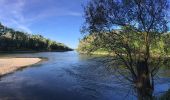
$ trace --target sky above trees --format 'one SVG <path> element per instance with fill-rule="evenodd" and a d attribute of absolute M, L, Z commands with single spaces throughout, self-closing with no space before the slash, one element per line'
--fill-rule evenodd
<path fill-rule="evenodd" d="M 0 0 L 0 7 L 1 5 L 0 14 L 0 22 L 6 26 L 27 32 L 36 34 L 40 34 L 46 37 L 66 44 L 73 48 L 76 48 L 79 41 L 79 37 L 81 39 L 80 28 L 83 22 L 83 11 L 82 4 L 85 4 L 86 0 L 70 0 L 72 1 L 64 0 Z"/>

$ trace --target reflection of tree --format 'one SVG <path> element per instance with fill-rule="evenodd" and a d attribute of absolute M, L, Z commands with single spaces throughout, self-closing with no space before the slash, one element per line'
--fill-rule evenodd
<path fill-rule="evenodd" d="M 114 66 L 116 73 L 121 74 L 122 79 L 119 80 L 125 79 L 132 84 L 135 88 L 138 95 L 138 99 L 142 100 L 145 99 L 152 99 L 154 88 L 154 77 L 158 70 L 160 65 L 163 58 L 162 56 L 164 53 L 164 46 L 162 42 L 160 37 L 161 33 L 167 32 L 167 19 L 166 21 L 167 7 L 168 5 L 167 0 L 131 0 L 133 1 L 127 0 L 91 0 L 85 8 L 85 16 L 86 22 L 83 28 L 86 32 L 92 33 L 96 36 L 92 44 L 90 52 L 99 48 L 107 48 L 107 51 L 111 52 L 115 51 L 116 59 L 112 60 L 111 66 Z M 122 29 L 118 32 L 113 31 L 115 25 Z M 156 48 L 156 52 L 152 52 L 155 50 Z"/>

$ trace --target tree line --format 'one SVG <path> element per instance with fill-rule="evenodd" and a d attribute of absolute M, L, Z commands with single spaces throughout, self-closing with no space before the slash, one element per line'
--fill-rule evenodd
<path fill-rule="evenodd" d="M 92 34 L 89 34 L 85 36 L 79 40 L 79 44 L 77 50 L 80 53 L 88 53 L 99 52 L 98 54 L 105 52 L 111 53 L 114 54 L 114 53 L 113 49 L 111 52 L 107 49 L 109 48 L 95 48 L 95 45 L 99 45 L 97 46 L 101 45 L 99 43 L 95 43 L 96 35 L 95 33 L 90 33 Z M 170 53 L 170 32 L 166 32 L 168 33 L 164 33 L 160 35 L 159 40 L 160 41 L 156 41 L 157 43 L 158 44 L 154 44 L 154 42 L 152 42 L 151 53 L 154 55 L 156 55 L 160 53 L 163 48 L 163 52 L 164 50 L 166 54 L 169 55 Z M 132 42 L 137 46 L 138 46 L 141 45 L 136 43 L 141 41 L 137 40 Z M 120 30 L 112 30 L 115 32 L 119 34 L 122 31 Z M 136 35 L 136 36 L 133 34 L 136 37 L 141 37 L 141 35 Z M 107 38 L 111 36 L 112 35 L 106 35 L 108 36 Z M 104 33 L 107 34 L 109 33 Z M 102 35 L 104 36 L 103 33 Z M 159 43 L 159 48 L 158 46 Z M 111 32 L 110 34 L 112 34 Z"/>
<path fill-rule="evenodd" d="M 41 35 L 34 35 L 19 31 L 17 31 L 11 28 L 9 28 L 1 24 L 0 25 L 0 51 L 68 51 L 72 50 L 72 49 L 62 43 L 59 43 L 55 41 L 53 41 L 49 39 L 45 38 Z"/>

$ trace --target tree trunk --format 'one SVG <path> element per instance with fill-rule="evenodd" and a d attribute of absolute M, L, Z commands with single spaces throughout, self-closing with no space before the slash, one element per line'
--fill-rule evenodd
<path fill-rule="evenodd" d="M 136 83 L 138 98 L 140 100 L 152 100 L 153 91 L 153 87 L 151 83 L 152 80 L 151 79 L 149 70 L 147 61 L 139 61 L 137 65 L 137 74 L 138 72 L 137 79 L 137 85 Z"/>

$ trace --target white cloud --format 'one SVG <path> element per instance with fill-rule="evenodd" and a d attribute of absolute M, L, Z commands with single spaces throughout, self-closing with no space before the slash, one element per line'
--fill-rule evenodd
<path fill-rule="evenodd" d="M 32 31 L 30 30 L 25 22 L 26 19 L 24 17 L 22 13 L 23 9 L 24 9 L 25 1 L 26 0 L 13 0 L 13 2 L 10 1 L 12 0 L 1 0 L 0 3 L 1 8 L 0 11 L 0 21 L 4 24 L 11 27 L 15 28 L 19 30 L 30 32 Z"/>
<path fill-rule="evenodd" d="M 68 15 L 73 16 L 82 16 L 82 14 L 78 12 L 71 12 L 71 10 L 68 14 Z"/>
<path fill-rule="evenodd" d="M 36 7 L 40 7 L 37 4 L 43 3 L 46 4 L 44 0 L 43 2 L 40 0 L 41 1 L 37 0 L 35 3 L 35 0 L 0 0 L 0 8 L 1 6 L 0 13 L 0 22 L 1 22 L 6 25 L 10 27 L 18 29 L 23 31 L 30 32 L 31 34 L 31 29 L 29 29 L 29 25 L 30 26 L 36 22 L 43 19 L 52 17 L 61 16 L 81 16 L 81 13 L 74 11 L 70 11 L 67 7 L 65 8 L 61 8 L 64 6 L 59 7 L 53 6 L 52 7 L 48 6 L 41 6 L 44 7 L 40 10 L 34 9 L 36 11 L 32 11 L 36 13 L 32 14 L 29 14 L 33 12 L 29 9 L 32 9 L 32 6 Z M 28 12 L 24 12 L 27 11 L 24 9 L 27 9 Z M 56 0 L 52 1 L 55 2 L 55 1 Z"/>

